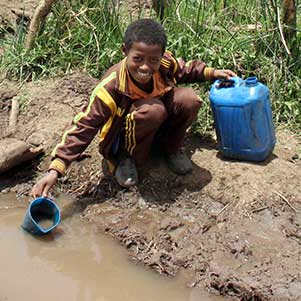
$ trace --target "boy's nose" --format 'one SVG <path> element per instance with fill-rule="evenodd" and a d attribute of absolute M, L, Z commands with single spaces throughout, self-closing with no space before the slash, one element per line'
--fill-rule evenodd
<path fill-rule="evenodd" d="M 144 64 L 140 66 L 140 70 L 142 70 L 146 72 L 151 70 L 150 66 L 146 63 L 144 63 Z"/>

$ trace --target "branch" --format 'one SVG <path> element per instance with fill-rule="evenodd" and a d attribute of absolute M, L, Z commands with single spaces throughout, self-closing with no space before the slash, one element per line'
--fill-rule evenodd
<path fill-rule="evenodd" d="M 31 13 L 28 11 L 23 10 L 19 9 L 12 9 L 11 11 L 17 16 L 22 18 L 24 17 L 28 19 L 31 19 Z"/>
<path fill-rule="evenodd" d="M 290 204 L 290 203 L 282 194 L 275 190 L 275 193 L 279 196 L 280 196 L 281 199 L 286 202 L 287 205 L 293 210 L 298 213 L 300 212 L 294 207 Z"/>
<path fill-rule="evenodd" d="M 18 118 L 19 110 L 19 102 L 17 97 L 15 97 L 12 99 L 11 110 L 9 120 L 8 132 L 7 136 L 10 136 L 14 134 L 16 130 L 17 118 Z"/>
<path fill-rule="evenodd" d="M 277 15 L 278 25 L 281 37 L 281 40 L 284 46 L 287 53 L 287 54 L 291 56 L 291 53 L 287 46 L 283 33 L 280 20 L 280 11 L 278 6 L 277 9 Z"/>
<path fill-rule="evenodd" d="M 35 38 L 36 37 L 38 33 L 42 23 L 45 19 L 46 17 L 49 13 L 51 9 L 52 5 L 55 1 L 56 0 L 40 0 L 40 2 L 36 9 L 31 20 L 25 42 L 25 48 L 27 51 L 31 49 L 32 49 Z"/>

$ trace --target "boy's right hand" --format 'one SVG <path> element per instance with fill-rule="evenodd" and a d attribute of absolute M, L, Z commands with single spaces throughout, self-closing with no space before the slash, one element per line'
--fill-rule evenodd
<path fill-rule="evenodd" d="M 42 196 L 44 197 L 48 197 L 48 193 L 52 186 L 54 186 L 56 183 L 59 175 L 57 171 L 55 170 L 50 170 L 47 174 L 42 177 L 33 187 L 31 192 L 34 198 Z"/>

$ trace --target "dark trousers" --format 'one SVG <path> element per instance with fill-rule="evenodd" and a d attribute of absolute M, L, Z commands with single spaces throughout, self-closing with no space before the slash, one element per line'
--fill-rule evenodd
<path fill-rule="evenodd" d="M 164 150 L 168 153 L 174 153 L 182 146 L 186 130 L 193 122 L 196 118 L 201 104 L 200 100 L 192 88 L 174 88 L 162 97 L 149 99 L 138 100 L 134 101 L 126 118 L 124 128 L 124 148 L 134 159 L 137 165 L 141 165 L 148 157 L 152 143 L 156 134 L 160 134 L 160 141 Z"/>

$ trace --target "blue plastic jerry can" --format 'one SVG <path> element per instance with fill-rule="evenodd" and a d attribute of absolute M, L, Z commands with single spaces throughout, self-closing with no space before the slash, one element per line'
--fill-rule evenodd
<path fill-rule="evenodd" d="M 210 100 L 219 147 L 220 153 L 225 157 L 241 160 L 254 161 L 264 161 L 273 151 L 276 141 L 271 108 L 269 97 L 269 91 L 267 87 L 258 81 L 256 77 L 250 77 L 244 80 L 238 77 L 233 77 L 227 81 L 217 80 L 212 86 L 210 90 Z"/>

